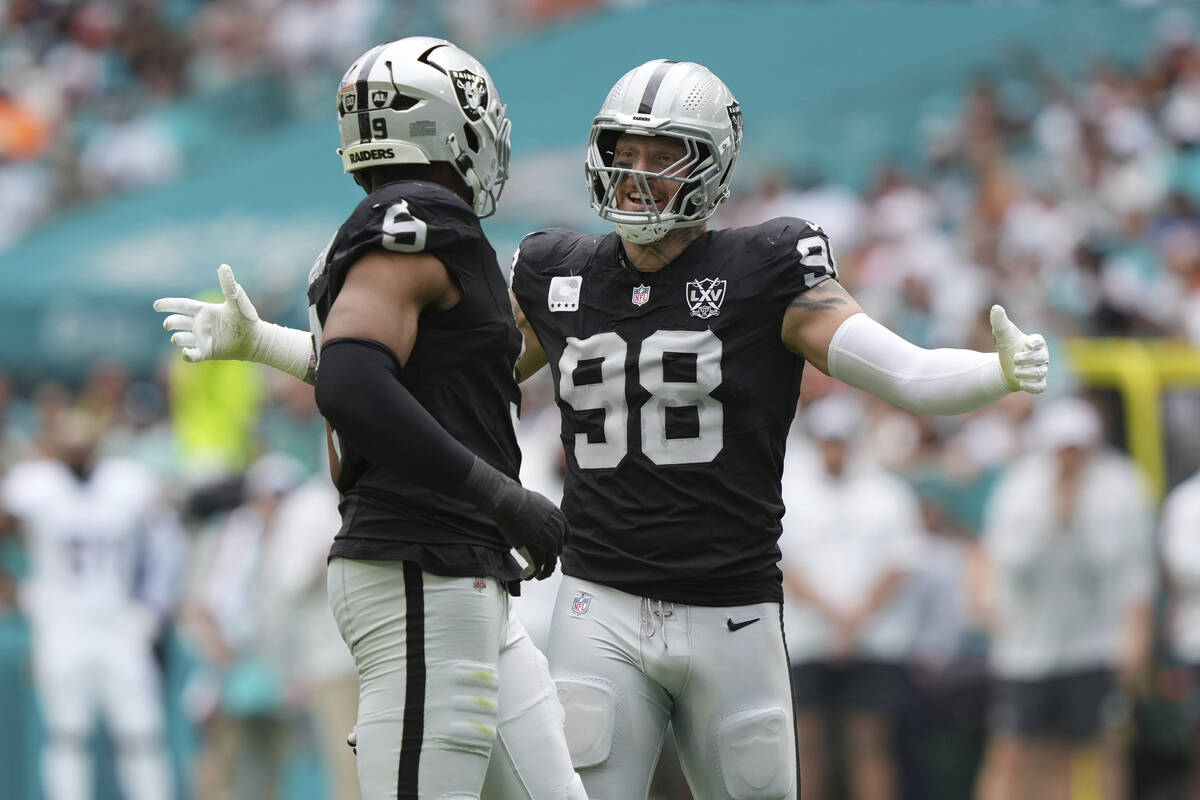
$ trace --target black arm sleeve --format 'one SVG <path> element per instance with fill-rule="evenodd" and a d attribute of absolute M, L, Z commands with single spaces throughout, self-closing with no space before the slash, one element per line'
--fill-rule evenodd
<path fill-rule="evenodd" d="M 337 338 L 324 343 L 321 352 L 315 392 L 318 408 L 339 436 L 365 459 L 421 486 L 452 496 L 458 494 L 477 457 L 446 431 L 401 382 L 402 367 L 393 352 L 379 341 L 355 338 Z"/>

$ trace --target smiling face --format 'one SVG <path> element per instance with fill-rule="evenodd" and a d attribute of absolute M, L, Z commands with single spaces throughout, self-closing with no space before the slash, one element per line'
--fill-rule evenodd
<path fill-rule="evenodd" d="M 681 140 L 671 137 L 624 134 L 617 140 L 614 150 L 613 167 L 652 173 L 663 173 L 686 159 L 689 150 Z M 683 184 L 681 180 L 662 178 L 645 178 L 643 182 L 626 173 L 617 189 L 617 209 L 624 211 L 638 212 L 653 211 L 662 212 L 667 208 Z M 678 170 L 678 177 L 684 178 L 691 172 L 690 168 Z"/>

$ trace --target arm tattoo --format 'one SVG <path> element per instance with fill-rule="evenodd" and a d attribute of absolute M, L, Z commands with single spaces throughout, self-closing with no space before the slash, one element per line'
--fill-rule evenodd
<path fill-rule="evenodd" d="M 799 294 L 789 303 L 789 308 L 797 308 L 809 311 L 821 311 L 833 309 L 847 305 L 849 297 L 841 286 L 831 279 L 826 279 L 815 287 Z"/>
<path fill-rule="evenodd" d="M 315 386 L 317 374 L 317 357 L 315 353 L 309 357 L 310 359 L 307 370 L 302 380 L 307 384 Z"/>

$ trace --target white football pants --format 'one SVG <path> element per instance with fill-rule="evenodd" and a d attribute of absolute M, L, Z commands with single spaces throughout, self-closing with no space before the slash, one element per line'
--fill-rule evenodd
<path fill-rule="evenodd" d="M 154 661 L 143 615 L 133 615 L 83 621 L 35 614 L 31 616 L 33 674 L 47 728 L 47 741 L 42 757 L 43 785 L 47 800 L 85 800 L 93 795 L 92 754 L 89 745 L 98 713 L 103 716 L 113 742 L 123 795 L 130 800 L 161 800 L 172 796 L 171 775 L 163 744 L 164 713 L 159 670 Z"/>
<path fill-rule="evenodd" d="M 567 746 L 591 800 L 637 800 L 646 798 L 668 722 L 673 724 L 681 765 L 696 800 L 794 800 L 799 796 L 794 719 L 789 672 L 778 602 L 730 607 L 710 607 L 659 602 L 568 576 L 564 579 L 553 611 L 548 652 L 551 670 L 566 717 Z"/>
<path fill-rule="evenodd" d="M 431 800 L 435 798 L 482 798 L 486 800 L 587 800 L 579 778 L 572 770 L 563 735 L 563 717 L 545 661 L 512 613 L 509 597 L 497 580 L 430 575 L 409 562 L 365 561 L 334 557 L 329 563 L 328 590 L 335 621 L 355 660 L 359 677 L 359 703 L 357 727 L 358 773 L 363 800 Z"/>

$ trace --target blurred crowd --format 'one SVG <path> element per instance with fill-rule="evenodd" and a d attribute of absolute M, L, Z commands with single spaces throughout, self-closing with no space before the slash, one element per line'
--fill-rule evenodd
<path fill-rule="evenodd" d="M 1051 397 L 1017 395 L 966 417 L 932 420 L 897 410 L 809 370 L 788 457 L 781 550 L 806 799 L 1067 797 L 1144 798 L 1200 796 L 1200 749 L 1200 430 L 1200 393 L 1177 393 L 1165 408 L 1169 495 L 1158 497 L 1129 458 L 1118 396 L 1074 386 L 1060 343 L 1068 336 L 1200 339 L 1200 44 L 1183 23 L 1172 26 L 1139 64 L 1098 63 L 1081 81 L 1065 81 L 1028 54 L 1004 81 L 976 80 L 955 114 L 923 121 L 924 164 L 886 164 L 861 193 L 822 179 L 815 166 L 765 175 L 721 210 L 718 227 L 795 215 L 819 222 L 831 238 L 841 280 L 871 315 L 918 345 L 992 349 L 986 310 L 1000 301 L 1025 330 L 1046 332 L 1055 358 Z M 82 540 L 103 529 L 116 540 L 106 614 L 133 619 L 128 648 L 152 659 L 164 636 L 179 644 L 164 666 L 184 678 L 177 702 L 198 737 L 187 780 L 196 797 L 277 797 L 287 761 L 301 744 L 322 754 L 330 797 L 354 797 L 353 757 L 342 741 L 353 716 L 354 672 L 325 605 L 323 560 L 337 521 L 336 500 L 325 474 L 324 429 L 307 386 L 240 363 L 189 365 L 174 360 L 151 380 L 132 378 L 118 365 L 99 365 L 77 385 L 0 386 L 1 606 L 28 619 L 35 633 L 89 626 L 96 612 Z M 124 3 L 0 0 L 0 249 L 56 211 L 115 191 L 167 179 L 187 168 L 191 139 L 171 122 L 173 99 L 287 74 L 281 113 L 301 114 L 325 97 L 326 80 L 364 47 L 380 14 L 417 13 L 424 5 L 330 0 L 144 0 Z M 104 464 L 138 472 L 142 516 L 117 531 L 97 498 L 84 498 L 67 541 L 73 600 L 37 591 L 40 525 L 32 508 L 66 502 L 78 485 L 46 477 L 61 474 L 85 484 Z M 153 796 L 162 779 L 163 714 L 96 699 L 114 738 L 133 737 L 142 747 L 117 748 L 125 797 Z M 525 482 L 554 499 L 561 495 L 562 455 L 551 389 L 544 375 L 526 383 L 522 431 Z M 491 14 L 512 30 L 593 2 L 433 3 L 448 34 L 469 46 L 485 33 L 470 27 Z M 44 702 L 48 775 L 77 782 L 92 723 L 67 702 Z M 543 642 L 554 580 L 527 590 L 518 607 L 535 640 Z M 95 665 L 112 646 L 80 636 L 65 661 Z M 687 797 L 667 753 L 655 797 Z M 74 678 L 41 669 L 49 659 L 34 647 L 34 683 L 66 687 Z"/>
<path fill-rule="evenodd" d="M 0 0 L 0 252 L 56 213 L 123 191 L 168 182 L 205 165 L 206 149 L 215 137 L 206 118 L 172 104 L 181 99 L 222 98 L 222 122 L 243 134 L 266 133 L 293 119 L 329 111 L 328 88 L 352 60 L 375 41 L 377 30 L 419 30 L 449 38 L 469 48 L 605 4 L 606 0 L 409 0 L 391 4 L 378 0 Z"/>

